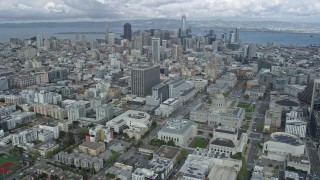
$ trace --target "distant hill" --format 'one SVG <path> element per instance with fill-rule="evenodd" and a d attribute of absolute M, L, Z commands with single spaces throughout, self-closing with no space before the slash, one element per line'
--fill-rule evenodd
<path fill-rule="evenodd" d="M 178 29 L 181 25 L 181 19 L 149 19 L 147 20 L 126 20 L 107 22 L 47 22 L 25 23 L 10 23 L 0 24 L 0 28 L 105 28 L 107 24 L 111 28 L 122 28 L 124 23 L 128 22 L 132 24 L 132 29 Z M 318 23 L 310 24 L 312 23 L 294 23 L 290 22 L 270 21 L 234 21 L 212 20 L 200 20 L 202 21 L 187 20 L 187 24 L 193 28 L 210 29 L 218 29 L 229 30 L 233 28 L 239 27 L 240 29 L 247 30 L 270 31 L 297 32 L 320 33 L 320 24 Z"/>

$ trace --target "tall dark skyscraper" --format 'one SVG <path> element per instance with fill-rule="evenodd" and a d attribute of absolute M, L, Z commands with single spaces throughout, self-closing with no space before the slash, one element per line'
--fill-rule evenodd
<path fill-rule="evenodd" d="M 160 66 L 158 65 L 154 66 L 144 66 L 134 67 L 131 71 L 131 88 L 132 94 L 134 94 L 140 97 L 144 97 L 148 95 L 151 95 L 152 91 L 152 87 L 160 83 Z"/>
<path fill-rule="evenodd" d="M 182 17 L 182 27 L 181 27 L 183 31 L 186 31 L 187 28 L 186 25 L 187 27 L 186 22 L 187 24 L 186 20 L 186 16 L 184 14 Z"/>
<path fill-rule="evenodd" d="M 239 28 L 236 28 L 235 33 L 235 42 L 238 43 L 240 42 L 240 35 Z"/>
<path fill-rule="evenodd" d="M 125 23 L 124 26 L 124 34 L 123 38 L 125 39 L 129 39 L 127 40 L 131 41 L 132 37 L 131 24 L 127 23 Z"/>

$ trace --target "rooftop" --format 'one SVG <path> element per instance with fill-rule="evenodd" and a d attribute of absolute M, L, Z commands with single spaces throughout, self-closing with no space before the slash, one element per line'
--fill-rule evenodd
<path fill-rule="evenodd" d="M 237 172 L 232 167 L 228 167 L 221 165 L 215 164 L 211 170 L 208 176 L 209 179 L 214 179 L 225 180 L 229 180 L 236 179 L 237 175 Z"/>
<path fill-rule="evenodd" d="M 274 132 L 276 133 L 272 133 L 271 136 L 272 139 L 277 142 L 284 143 L 291 145 L 298 146 L 298 145 L 302 145 L 302 143 L 298 137 L 288 133 L 280 132 Z"/>
<path fill-rule="evenodd" d="M 237 116 L 235 117 L 240 117 L 243 112 L 244 114 L 244 109 L 242 108 L 235 108 L 232 113 L 233 113 L 233 115 Z"/>
<path fill-rule="evenodd" d="M 101 147 L 101 146 L 105 146 L 106 145 L 102 142 L 95 142 L 87 141 L 83 143 L 79 146 L 81 146 L 85 147 L 95 150 Z"/>
<path fill-rule="evenodd" d="M 154 154 L 154 156 L 156 156 L 168 159 L 173 159 L 177 156 L 180 151 L 180 148 L 170 146 L 162 145 Z"/>
<path fill-rule="evenodd" d="M 234 144 L 231 140 L 227 139 L 218 138 L 216 139 L 210 143 L 214 145 L 229 147 L 232 148 L 236 147 L 235 146 Z"/>
<path fill-rule="evenodd" d="M 225 133 L 230 134 L 236 134 L 237 133 L 237 129 L 235 128 L 224 126 L 219 126 L 214 130 L 217 132 Z"/>
<path fill-rule="evenodd" d="M 209 167 L 210 162 L 203 157 L 201 158 L 194 158 L 190 156 L 188 156 L 188 158 L 180 169 L 178 174 L 180 174 L 184 176 L 200 179 L 204 179 L 207 175 L 207 174 Z"/>
<path fill-rule="evenodd" d="M 148 169 L 141 168 L 143 169 L 140 168 L 137 168 L 133 173 L 133 174 L 146 177 L 146 178 L 155 179 L 157 179 L 155 178 L 159 175 L 157 174 L 152 170 Z"/>
<path fill-rule="evenodd" d="M 160 157 L 156 157 L 152 159 L 149 163 L 150 168 L 156 172 L 162 172 L 166 170 L 172 163 L 172 160 L 165 159 Z"/>
<path fill-rule="evenodd" d="M 289 99 L 286 99 L 282 100 L 276 101 L 276 103 L 282 106 L 288 106 L 292 107 L 300 105 L 298 103 L 293 101 Z"/>
<path fill-rule="evenodd" d="M 167 123 L 159 132 L 163 132 L 175 134 L 183 135 L 191 126 L 196 125 L 194 122 L 188 120 L 182 119 L 169 119 Z"/>
<path fill-rule="evenodd" d="M 289 155 L 288 160 L 289 162 L 293 162 L 303 164 L 309 165 L 310 164 L 308 156 L 300 155 L 302 156 L 294 156 L 290 154 Z"/>

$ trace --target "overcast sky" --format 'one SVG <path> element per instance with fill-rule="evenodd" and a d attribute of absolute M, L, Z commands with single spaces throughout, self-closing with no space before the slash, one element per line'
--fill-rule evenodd
<path fill-rule="evenodd" d="M 86 20 L 102 21 L 159 18 L 165 18 L 180 19 L 183 14 L 187 15 L 187 19 L 198 20 L 222 19 L 227 20 L 267 20 L 309 22 L 319 22 L 320 18 L 320 0 L 0 0 L 0 23 L 7 22 L 60 21 L 88 21 Z"/>

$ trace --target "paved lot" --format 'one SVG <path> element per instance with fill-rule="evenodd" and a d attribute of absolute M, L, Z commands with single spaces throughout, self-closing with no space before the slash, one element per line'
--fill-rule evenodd
<path fill-rule="evenodd" d="M 146 155 L 139 153 L 137 153 L 133 156 L 128 161 L 127 160 L 125 164 L 129 165 L 134 167 L 134 169 L 139 168 L 137 167 L 142 168 L 147 167 L 149 163 L 148 164 L 149 160 L 153 157 L 151 156 Z"/>

